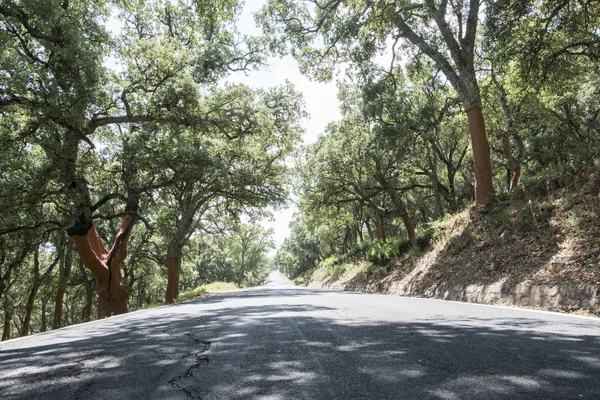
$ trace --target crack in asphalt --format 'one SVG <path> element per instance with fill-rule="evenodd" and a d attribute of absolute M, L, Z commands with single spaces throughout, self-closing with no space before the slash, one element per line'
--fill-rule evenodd
<path fill-rule="evenodd" d="M 200 368 L 200 367 L 209 363 L 209 356 L 212 343 L 198 338 L 189 332 L 184 335 L 197 344 L 202 345 L 202 350 L 196 353 L 195 356 L 196 362 L 192 365 L 188 367 L 185 371 L 171 379 L 169 383 L 173 388 L 181 390 L 188 398 L 192 399 L 201 400 L 200 396 L 192 392 L 192 390 L 188 387 L 197 379 L 194 375 L 194 371 Z"/>

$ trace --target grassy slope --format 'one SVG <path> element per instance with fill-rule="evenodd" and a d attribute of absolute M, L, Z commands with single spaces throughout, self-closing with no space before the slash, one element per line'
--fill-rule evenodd
<path fill-rule="evenodd" d="M 183 292 L 179 294 L 177 298 L 177 302 L 180 302 L 193 299 L 200 296 L 208 294 L 220 293 L 232 291 L 238 289 L 238 286 L 233 283 L 229 282 L 213 282 L 208 284 L 199 286 L 192 290 Z"/>

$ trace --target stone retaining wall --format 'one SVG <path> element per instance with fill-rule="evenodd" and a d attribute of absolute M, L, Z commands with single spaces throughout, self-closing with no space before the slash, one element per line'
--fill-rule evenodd
<path fill-rule="evenodd" d="M 499 283 L 487 285 L 455 285 L 451 286 L 443 284 L 425 287 L 416 283 L 405 284 L 398 282 L 383 283 L 379 282 L 362 283 L 331 279 L 327 281 L 310 281 L 307 287 L 333 290 L 388 294 L 402 296 L 425 297 L 485 304 L 522 306 L 538 307 L 551 310 L 583 310 L 599 314 L 600 292 L 600 287 L 589 285 L 558 285 L 554 286 L 522 284 L 511 286 Z"/>

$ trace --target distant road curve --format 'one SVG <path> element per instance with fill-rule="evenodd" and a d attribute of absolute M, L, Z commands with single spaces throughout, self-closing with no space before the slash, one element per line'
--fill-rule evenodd
<path fill-rule="evenodd" d="M 265 286 L 106 319 L 0 343 L 0 399 L 343 399 L 600 399 L 600 319 L 434 300 L 314 290 L 285 285 L 277 273 L 273 273 Z"/>

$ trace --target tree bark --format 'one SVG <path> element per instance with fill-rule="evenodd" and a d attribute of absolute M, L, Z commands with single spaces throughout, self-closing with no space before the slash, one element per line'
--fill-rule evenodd
<path fill-rule="evenodd" d="M 65 290 L 59 286 L 55 300 L 55 313 L 54 313 L 52 329 L 57 329 L 61 327 L 61 324 L 63 312 L 63 305 Z"/>
<path fill-rule="evenodd" d="M 13 313 L 12 311 L 12 307 L 8 304 L 8 300 L 6 299 L 5 298 L 4 305 L 4 321 L 3 328 L 2 341 L 9 340 L 10 338 L 10 325 L 12 318 Z"/>
<path fill-rule="evenodd" d="M 83 284 L 85 289 L 86 295 L 86 305 L 84 309 L 82 320 L 84 322 L 88 322 L 91 320 L 93 300 L 93 291 L 94 279 L 87 279 L 84 266 L 80 259 L 78 262 L 78 267 L 83 274 L 84 278 Z"/>
<path fill-rule="evenodd" d="M 176 262 L 175 257 L 167 257 L 167 285 L 165 297 L 165 301 L 168 305 L 174 303 L 175 295 L 175 287 L 174 289 L 176 279 L 175 266 Z"/>
<path fill-rule="evenodd" d="M 378 240 L 382 240 L 385 241 L 386 239 L 386 234 L 382 216 L 377 219 L 377 229 L 376 236 Z"/>
<path fill-rule="evenodd" d="M 427 158 L 429 169 L 431 172 L 429 177 L 432 184 L 432 189 L 433 189 L 435 209 L 434 212 L 434 219 L 443 218 L 444 214 L 441 196 L 441 186 L 437 172 L 437 157 L 435 151 L 430 150 L 429 146 L 427 146 Z"/>
<path fill-rule="evenodd" d="M 515 189 L 518 183 L 521 172 L 521 168 L 519 167 L 513 169 L 513 173 L 511 178 L 510 183 L 509 191 L 512 193 Z"/>
<path fill-rule="evenodd" d="M 66 247 L 66 251 L 63 249 L 59 266 L 59 280 L 57 293 L 55 301 L 55 311 L 54 313 L 52 329 L 57 329 L 61 327 L 61 323 L 63 311 L 63 302 L 67 284 L 71 270 L 72 262 L 72 245 L 70 237 Z"/>
<path fill-rule="evenodd" d="M 210 198 L 210 196 L 202 196 L 202 193 L 198 193 L 185 200 L 182 205 L 184 211 L 181 217 L 177 222 L 177 230 L 169 244 L 167 251 L 167 287 L 165 295 L 165 303 L 172 304 L 179 294 L 179 282 L 182 258 L 182 249 L 188 241 L 194 227 L 198 211 Z"/>
<path fill-rule="evenodd" d="M 181 260 L 180 258 L 176 264 L 176 272 L 173 287 L 174 297 L 177 298 L 179 293 L 180 270 L 181 266 Z"/>
<path fill-rule="evenodd" d="M 37 294 L 37 290 L 31 289 L 26 305 L 25 316 L 22 323 L 21 329 L 20 336 L 28 336 L 33 306 L 34 301 Z"/>
<path fill-rule="evenodd" d="M 91 290 L 89 291 L 88 292 L 86 287 L 86 305 L 84 310 L 83 321 L 84 322 L 88 322 L 91 320 L 92 306 L 93 294 Z"/>
<path fill-rule="evenodd" d="M 181 270 L 182 254 L 182 248 L 177 243 L 173 242 L 169 246 L 167 253 L 167 289 L 165 295 L 165 302 L 168 304 L 172 304 L 179 294 L 179 279 Z"/>
<path fill-rule="evenodd" d="M 474 163 L 475 187 L 475 204 L 476 208 L 485 205 L 488 199 L 493 195 L 494 191 L 492 177 L 490 154 L 490 150 L 486 135 L 485 126 L 482 110 L 480 106 L 474 106 L 466 111 L 471 139 Z"/>
<path fill-rule="evenodd" d="M 33 280 L 31 289 L 29 293 L 25 308 L 25 316 L 21 328 L 20 336 L 28 336 L 33 308 L 35 300 L 37 296 L 38 291 L 42 281 L 40 274 L 39 253 L 39 245 L 35 248 L 34 257 Z"/>
<path fill-rule="evenodd" d="M 9 340 L 10 338 L 10 324 L 12 316 L 12 315 L 5 313 L 4 322 L 3 333 L 2 337 L 2 341 Z"/>
<path fill-rule="evenodd" d="M 47 319 L 46 312 L 47 304 L 44 300 L 44 302 L 42 302 L 41 313 L 41 323 L 40 332 L 45 332 L 47 329 Z"/>
<path fill-rule="evenodd" d="M 406 212 L 406 207 L 395 187 L 386 179 L 385 175 L 381 172 L 381 168 L 376 160 L 377 170 L 375 177 L 385 191 L 390 197 L 395 208 L 395 215 L 400 215 L 402 218 L 407 229 L 408 238 L 412 241 L 414 238 L 414 227 L 409 215 L 407 211 Z M 383 240 L 385 240 L 385 232 L 383 232 Z"/>
<path fill-rule="evenodd" d="M 127 244 L 136 221 L 134 214 L 137 210 L 137 204 L 129 203 L 126 208 L 126 213 L 122 218 L 121 226 L 115 238 L 114 244 L 110 251 L 106 249 L 99 236 L 94 225 L 91 221 L 85 226 L 77 225 L 71 228 L 69 234 L 73 238 L 75 251 L 79 254 L 84 264 L 92 273 L 96 282 L 98 300 L 99 318 L 121 314 L 129 312 L 129 305 L 130 289 L 123 282 L 121 270 L 121 265 L 127 255 Z"/>
<path fill-rule="evenodd" d="M 401 215 L 402 220 L 408 235 L 408 238 L 411 242 L 415 240 L 415 232 L 413 223 L 408 213 L 405 213 Z"/>
<path fill-rule="evenodd" d="M 374 237 L 370 222 L 370 218 L 367 218 L 365 221 L 365 222 L 369 236 L 371 243 L 374 239 Z"/>

